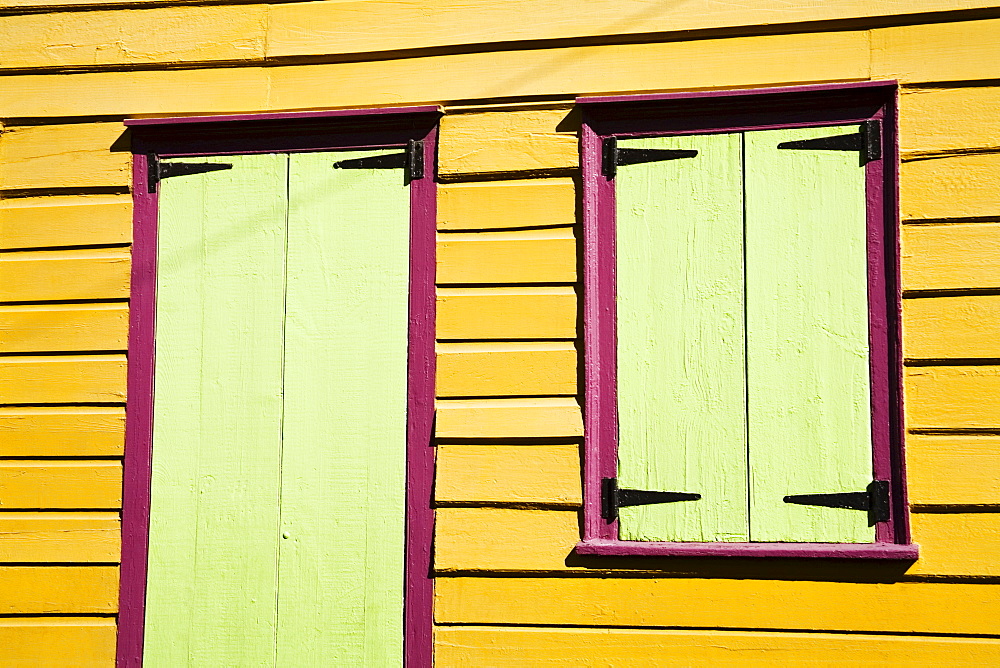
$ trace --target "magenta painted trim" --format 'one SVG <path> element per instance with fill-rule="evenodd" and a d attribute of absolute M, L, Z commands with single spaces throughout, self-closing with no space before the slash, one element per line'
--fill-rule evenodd
<path fill-rule="evenodd" d="M 330 119 L 348 117 L 355 118 L 361 116 L 403 114 L 419 114 L 442 113 L 442 107 L 434 105 L 424 106 L 392 107 L 349 109 L 306 112 L 286 112 L 251 114 L 164 117 L 160 118 L 127 119 L 123 122 L 127 126 L 155 126 L 200 123 L 214 123 L 276 121 L 292 122 L 307 119 Z"/>
<path fill-rule="evenodd" d="M 151 480 L 155 339 L 158 194 L 147 192 L 147 154 L 192 156 L 191 139 L 184 133 L 163 133 L 161 123 L 132 123 L 159 127 L 136 129 L 133 150 L 133 187 L 134 199 L 131 296 L 122 525 L 122 554 L 116 667 L 138 668 L 142 665 Z M 431 559 L 434 513 L 431 503 L 434 468 L 433 429 L 435 362 L 435 305 L 436 161 L 437 119 L 415 116 L 410 124 L 395 124 L 388 134 L 416 139 L 424 141 L 425 176 L 410 183 L 410 274 L 408 375 L 407 474 L 404 622 L 404 664 L 410 668 L 422 668 L 432 666 L 433 594 Z M 308 118 L 329 120 L 320 134 L 314 121 L 304 133 L 305 139 L 295 140 L 295 123 L 289 124 L 286 142 L 294 151 L 322 150 L 327 146 L 372 147 L 365 139 L 385 135 L 378 110 L 362 110 L 354 114 L 347 111 L 313 113 Z M 221 129 L 214 144 L 236 155 L 242 142 L 254 142 L 239 122 Z M 293 121 L 304 116 L 293 114 L 269 114 L 257 116 L 225 117 L 233 121 Z M 388 114 L 437 112 L 437 107 L 418 107 L 407 113 L 398 108 L 383 110 Z M 348 129 L 340 127 L 344 121 L 353 121 Z"/>
<path fill-rule="evenodd" d="M 905 478 L 902 408 L 901 296 L 899 272 L 896 82 L 865 82 L 848 84 L 611 97 L 578 98 L 585 105 L 582 129 L 584 334 L 586 361 L 584 372 L 585 432 L 584 487 L 584 539 L 577 549 L 579 554 L 682 556 L 748 556 L 892 559 L 916 559 L 917 546 L 910 544 Z M 684 543 L 619 541 L 617 521 L 608 523 L 601 516 L 601 478 L 617 476 L 615 196 L 613 182 L 604 177 L 600 165 L 603 138 L 730 132 L 790 127 L 819 126 L 857 122 L 874 118 L 883 121 L 883 159 L 869 163 L 866 170 L 867 236 L 873 471 L 876 479 L 890 480 L 890 521 L 877 524 L 875 542 L 855 545 L 796 543 Z M 761 112 L 758 95 L 774 95 L 772 106 Z M 637 106 L 635 102 L 656 103 Z"/>
<path fill-rule="evenodd" d="M 786 543 L 695 543 L 643 542 L 594 539 L 579 542 L 575 549 L 576 554 L 589 555 L 623 556 L 726 557 L 752 557 L 791 558 L 804 557 L 834 559 L 871 559 L 912 561 L 918 558 L 918 545 L 880 544 Z"/>
<path fill-rule="evenodd" d="M 879 88 L 897 88 L 897 81 L 892 80 L 884 81 L 867 81 L 782 87 L 733 89 L 654 94 L 641 94 L 610 96 L 581 96 L 576 98 L 575 103 L 584 105 L 634 103 L 639 102 L 659 102 L 705 98 L 741 97 L 757 95 L 769 95 L 794 94 Z"/>

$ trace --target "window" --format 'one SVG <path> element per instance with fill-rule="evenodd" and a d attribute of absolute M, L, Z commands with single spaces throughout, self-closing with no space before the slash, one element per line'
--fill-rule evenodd
<path fill-rule="evenodd" d="M 584 99 L 583 157 L 585 210 L 586 464 L 586 530 L 578 552 L 593 554 L 728 555 L 916 558 L 916 546 L 909 545 L 903 477 L 895 192 L 895 85 L 877 83 L 696 94 Z"/>

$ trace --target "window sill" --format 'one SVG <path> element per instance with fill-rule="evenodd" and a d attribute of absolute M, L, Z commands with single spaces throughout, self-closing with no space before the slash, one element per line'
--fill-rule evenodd
<path fill-rule="evenodd" d="M 918 544 L 903 545 L 888 543 L 854 544 L 812 543 L 702 543 L 622 541 L 603 539 L 592 539 L 579 542 L 574 552 L 583 555 L 679 557 L 747 557 L 853 559 L 915 561 L 918 557 Z"/>

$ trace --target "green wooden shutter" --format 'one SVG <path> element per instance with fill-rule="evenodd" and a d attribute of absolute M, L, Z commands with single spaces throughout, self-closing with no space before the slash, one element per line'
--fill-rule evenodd
<path fill-rule="evenodd" d="M 285 155 L 231 156 L 186 161 L 231 162 L 234 169 L 167 179 L 161 183 L 152 503 L 145 644 L 145 665 L 401 665 L 406 460 L 405 456 L 409 201 L 401 170 L 333 170 L 335 160 L 381 154 L 387 151 Z"/>
<path fill-rule="evenodd" d="M 746 428 L 743 325 L 742 188 L 740 177 L 740 134 L 721 135 L 620 140 L 621 148 L 697 149 L 697 157 L 619 166 L 616 179 L 619 460 L 619 486 L 623 488 L 700 493 L 701 500 L 622 508 L 620 512 L 620 537 L 629 540 L 697 541 L 748 541 L 746 482 Z"/>
<path fill-rule="evenodd" d="M 765 542 L 874 542 L 875 533 L 863 511 L 783 503 L 784 495 L 864 491 L 872 479 L 868 326 L 865 179 L 857 151 L 777 149 L 779 143 L 858 132 L 858 125 L 849 126 L 746 132 L 747 367 L 750 458 L 751 540 Z"/>
<path fill-rule="evenodd" d="M 864 511 L 786 504 L 785 495 L 864 491 L 872 478 L 868 336 L 865 176 L 856 151 L 777 149 L 781 142 L 856 133 L 858 125 L 619 141 L 621 148 L 698 149 L 698 157 L 619 166 L 616 181 L 618 346 L 619 486 L 623 488 L 701 493 L 698 501 L 621 508 L 618 535 L 628 541 L 874 542 L 874 532 Z"/>

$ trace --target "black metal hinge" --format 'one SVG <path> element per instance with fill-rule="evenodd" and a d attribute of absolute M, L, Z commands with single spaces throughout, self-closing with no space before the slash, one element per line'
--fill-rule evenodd
<path fill-rule="evenodd" d="M 861 123 L 858 132 L 853 134 L 845 134 L 811 139 L 783 142 L 777 145 L 777 149 L 858 151 L 860 156 L 860 165 L 863 166 L 871 161 L 880 159 L 882 154 L 880 124 L 879 120 L 868 120 Z"/>
<path fill-rule="evenodd" d="M 229 163 L 181 163 L 161 162 L 157 154 L 147 154 L 147 165 L 148 193 L 155 193 L 159 182 L 163 179 L 178 176 L 222 170 L 232 169 L 233 165 Z"/>
<path fill-rule="evenodd" d="M 424 146 L 422 141 L 409 140 L 406 150 L 403 152 L 343 160 L 334 163 L 332 168 L 339 169 L 395 169 L 402 168 L 407 169 L 407 176 L 408 180 L 422 179 L 424 175 Z"/>
<path fill-rule="evenodd" d="M 807 505 L 859 510 L 869 512 L 869 524 L 888 521 L 890 516 L 889 482 L 876 480 L 870 483 L 864 492 L 788 495 L 783 498 L 783 502 L 800 505 Z"/>
<path fill-rule="evenodd" d="M 633 506 L 699 500 L 702 495 L 695 493 L 622 489 L 618 487 L 617 478 L 602 478 L 602 517 L 609 522 L 618 519 L 618 508 L 626 506 Z"/>
<path fill-rule="evenodd" d="M 698 150 L 676 149 L 643 149 L 618 147 L 616 137 L 609 137 L 604 139 L 602 146 L 602 163 L 604 175 L 609 179 L 615 178 L 618 166 L 696 157 L 698 154 Z"/>

